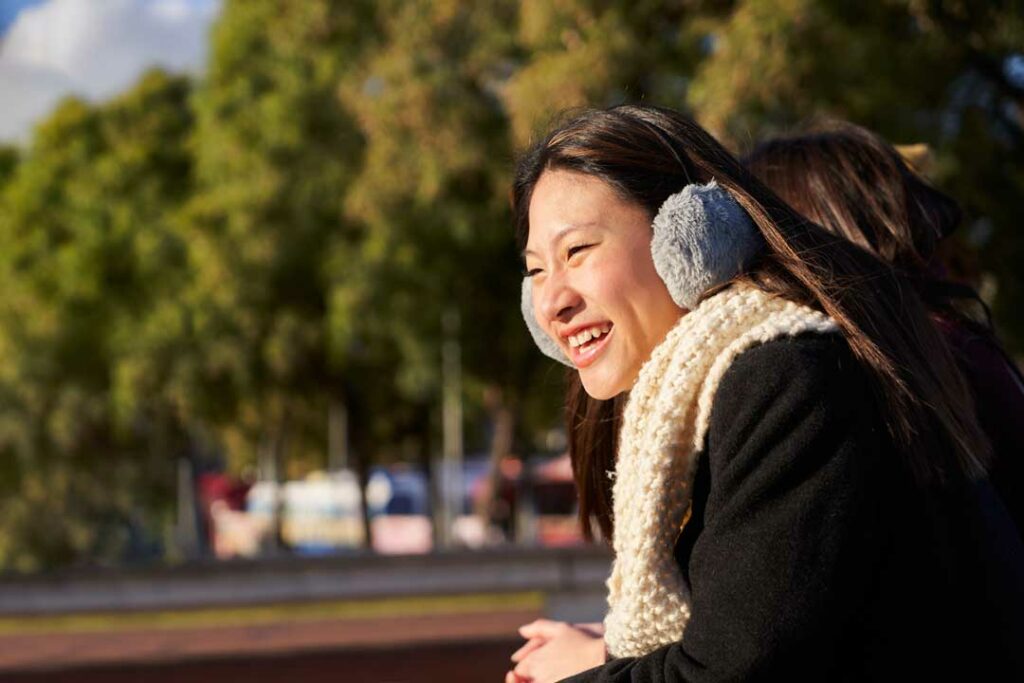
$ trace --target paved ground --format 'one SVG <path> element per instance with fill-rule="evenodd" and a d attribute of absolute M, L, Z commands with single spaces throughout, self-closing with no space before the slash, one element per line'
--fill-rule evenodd
<path fill-rule="evenodd" d="M 508 657 L 520 642 L 515 633 L 516 627 L 541 615 L 537 605 L 526 599 L 524 608 L 440 614 L 420 614 L 364 618 L 290 620 L 228 626 L 81 630 L 50 633 L 9 634 L 0 636 L 0 681 L 123 683 L 129 681 L 202 683 L 206 681 L 255 683 L 293 680 L 302 682 L 345 681 L 376 683 L 500 681 L 509 664 Z"/>
<path fill-rule="evenodd" d="M 593 621 L 602 614 L 609 558 L 605 549 L 587 547 L 568 549 L 502 549 L 498 551 L 441 553 L 432 556 L 307 558 L 161 568 L 129 568 L 114 571 L 61 573 L 38 577 L 6 577 L 0 584 L 0 681 L 100 683 L 165 682 L 317 683 L 321 681 L 384 683 L 501 681 L 510 663 L 508 657 L 521 643 L 515 628 L 542 615 L 574 621 Z"/>
<path fill-rule="evenodd" d="M 60 671 L 6 674 L 1 677 L 5 683 L 164 683 L 242 682 L 247 683 L 335 683 L 341 681 L 348 683 L 485 683 L 502 681 L 509 664 L 508 656 L 517 646 L 516 641 L 496 640 L 380 648 L 363 648 L 300 652 L 270 656 L 255 656 L 194 660 L 185 662 L 83 667 Z"/>

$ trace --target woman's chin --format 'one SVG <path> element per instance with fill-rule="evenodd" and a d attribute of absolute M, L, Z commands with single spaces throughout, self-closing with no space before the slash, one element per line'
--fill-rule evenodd
<path fill-rule="evenodd" d="M 580 375 L 581 383 L 588 396 L 596 400 L 609 400 L 626 391 L 621 382 L 611 381 L 607 378 L 603 377 L 594 377 L 592 373 L 587 373 L 584 371 L 580 371 Z"/>

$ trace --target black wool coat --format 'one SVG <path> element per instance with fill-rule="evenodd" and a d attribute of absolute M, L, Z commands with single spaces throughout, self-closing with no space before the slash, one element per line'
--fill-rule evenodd
<path fill-rule="evenodd" d="M 692 515 L 676 543 L 675 554 L 690 594 L 692 614 L 682 639 L 642 657 L 617 659 L 566 680 L 579 683 L 754 681 L 1024 680 L 1024 550 L 1003 505 L 984 480 L 944 494 L 922 493 L 913 483 L 885 429 L 867 376 L 840 335 L 806 335 L 775 340 L 742 353 L 725 374 L 715 396 L 709 429 L 694 483 Z"/>

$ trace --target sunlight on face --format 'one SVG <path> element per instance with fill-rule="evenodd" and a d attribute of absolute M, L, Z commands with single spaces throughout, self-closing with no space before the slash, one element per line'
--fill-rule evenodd
<path fill-rule="evenodd" d="M 623 200 L 606 182 L 591 176 L 563 170 L 546 170 L 535 186 L 529 209 L 529 236 L 525 253 L 527 270 L 532 276 L 534 314 L 539 323 L 577 368 L 585 391 L 595 399 L 609 399 L 631 388 L 643 363 L 685 311 L 673 302 L 664 284 L 656 272 L 650 250 L 651 218 L 642 206 Z"/>

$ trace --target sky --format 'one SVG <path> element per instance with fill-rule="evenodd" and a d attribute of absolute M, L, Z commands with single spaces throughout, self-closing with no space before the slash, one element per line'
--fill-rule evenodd
<path fill-rule="evenodd" d="M 64 96 L 75 95 L 94 101 L 105 99 L 127 88 L 149 67 L 160 66 L 171 71 L 198 73 L 205 61 L 208 28 L 218 13 L 220 0 L 0 0 L 0 142 L 15 143 L 27 141 L 35 122 L 44 117 Z"/>
<path fill-rule="evenodd" d="M 0 36 L 6 31 L 20 12 L 25 8 L 34 5 L 41 4 L 44 0 L 0 0 Z"/>

